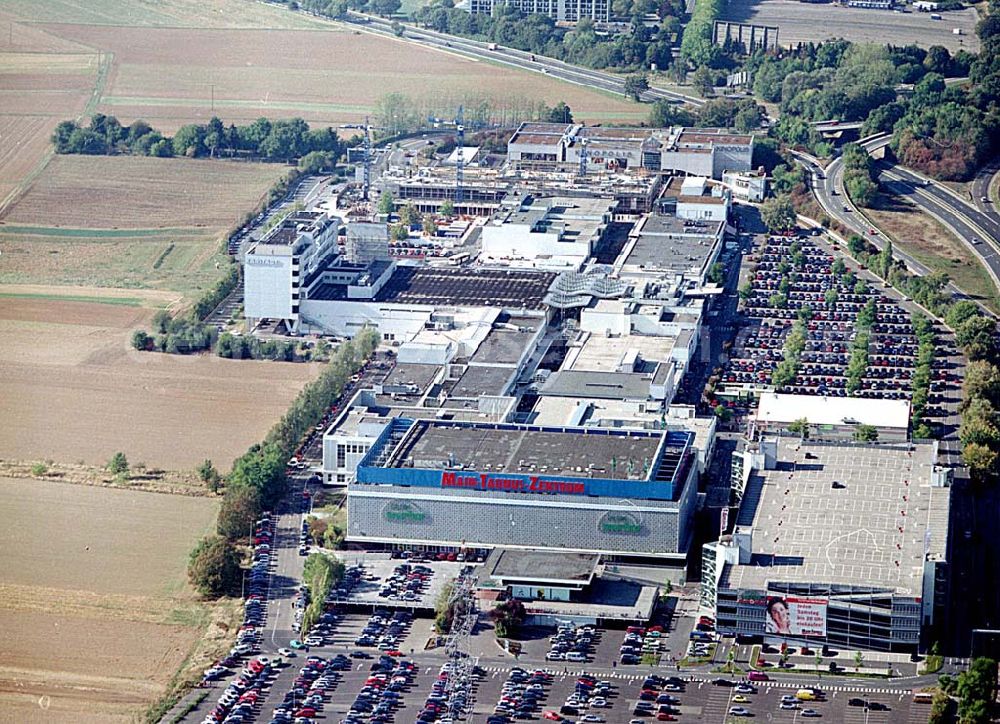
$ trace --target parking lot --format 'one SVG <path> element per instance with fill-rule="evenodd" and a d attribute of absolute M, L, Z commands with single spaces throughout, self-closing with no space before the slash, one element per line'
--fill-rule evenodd
<path fill-rule="evenodd" d="M 748 324 L 739 334 L 721 382 L 727 391 L 748 391 L 771 384 L 775 368 L 786 357 L 785 345 L 797 322 L 806 329 L 807 336 L 794 377 L 780 385 L 783 392 L 845 397 L 850 396 L 886 399 L 908 399 L 917 355 L 917 342 L 908 313 L 845 265 L 807 239 L 792 237 L 763 237 L 750 256 L 752 287 L 742 304 Z M 868 330 L 867 364 L 860 378 L 852 381 L 847 372 L 858 335 Z"/>
<path fill-rule="evenodd" d="M 453 561 L 427 561 L 420 563 L 410 563 L 406 560 L 391 558 L 389 553 L 377 552 L 359 552 L 345 551 L 339 555 L 347 566 L 359 565 L 364 567 L 364 578 L 350 590 L 335 599 L 339 602 L 377 606 L 390 602 L 394 605 L 406 607 L 431 609 L 446 584 L 455 578 L 468 563 Z M 421 585 L 415 585 L 411 576 L 416 576 L 418 567 L 424 571 Z M 396 570 L 406 566 L 408 570 Z"/>
<path fill-rule="evenodd" d="M 915 43 L 923 47 L 942 45 L 954 53 L 962 48 L 973 53 L 980 45 L 974 31 L 978 17 L 974 8 L 969 7 L 943 13 L 941 21 L 932 19 L 929 13 L 869 9 L 827 4 L 802 3 L 795 0 L 735 0 L 729 3 L 721 18 L 732 21 L 779 27 L 779 43 L 786 48 L 798 43 L 819 42 L 836 38 L 843 38 L 854 42 L 891 43 L 900 46 Z M 953 34 L 955 27 L 963 30 L 961 35 Z"/>

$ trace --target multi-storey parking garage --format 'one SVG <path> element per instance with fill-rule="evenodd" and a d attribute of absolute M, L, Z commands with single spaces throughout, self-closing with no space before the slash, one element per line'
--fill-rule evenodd
<path fill-rule="evenodd" d="M 645 564 L 683 556 L 688 548 L 696 487 L 692 449 L 693 433 L 449 422 L 397 418 L 388 426 L 359 465 L 356 479 L 348 488 L 348 537 L 350 541 L 417 546 L 489 546 L 593 552 Z"/>

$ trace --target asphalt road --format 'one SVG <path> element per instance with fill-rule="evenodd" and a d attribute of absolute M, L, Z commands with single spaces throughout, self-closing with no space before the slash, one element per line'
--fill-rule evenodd
<path fill-rule="evenodd" d="M 893 192 L 906 197 L 923 211 L 937 217 L 957 235 L 981 261 L 993 276 L 996 284 L 1000 286 L 1000 224 L 964 202 L 949 190 L 901 167 L 882 161 L 877 167 L 880 179 Z M 824 169 L 817 159 L 807 154 L 795 153 L 798 160 L 812 175 L 811 187 L 820 205 L 828 215 L 852 231 L 866 238 L 880 249 L 888 238 L 877 229 L 871 234 L 873 227 L 844 193 L 843 178 L 844 167 L 841 158 L 836 158 Z M 932 271 L 897 245 L 892 251 L 914 272 L 921 275 L 929 275 Z M 887 144 L 889 140 L 888 134 L 881 134 L 863 142 L 863 146 L 871 152 Z M 957 296 L 964 297 L 968 295 L 950 284 L 949 289 Z"/>
<path fill-rule="evenodd" d="M 579 85 L 598 89 L 625 96 L 623 77 L 609 73 L 583 68 L 544 56 L 498 45 L 496 50 L 490 50 L 487 43 L 420 28 L 406 23 L 403 38 L 409 40 L 467 57 L 506 65 L 538 73 Z M 347 21 L 360 30 L 396 37 L 391 22 L 381 18 L 351 11 Z M 703 99 L 652 86 L 643 96 L 643 100 L 665 99 L 696 106 L 706 103 Z"/>
<path fill-rule="evenodd" d="M 1000 171 L 1000 161 L 995 161 L 981 168 L 973 181 L 971 194 L 973 204 L 983 213 L 995 221 L 1000 222 L 1000 213 L 995 206 L 993 198 L 989 193 L 995 177 Z M 983 202 L 983 198 L 988 199 Z"/>
<path fill-rule="evenodd" d="M 951 227 L 991 271 L 996 285 L 1000 289 L 1000 220 L 963 201 L 952 191 L 911 171 L 883 161 L 875 165 L 881 179 L 893 192 L 906 197 L 926 212 L 941 219 L 947 226 Z"/>

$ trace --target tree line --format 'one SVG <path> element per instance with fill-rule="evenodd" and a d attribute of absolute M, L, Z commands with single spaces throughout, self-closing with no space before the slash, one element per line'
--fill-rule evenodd
<path fill-rule="evenodd" d="M 217 534 L 202 540 L 191 553 L 188 570 L 190 582 L 204 596 L 218 596 L 233 592 L 239 581 L 239 553 L 236 545 L 250 537 L 254 523 L 264 510 L 272 508 L 286 491 L 286 465 L 305 433 L 319 422 L 342 393 L 349 380 L 373 354 L 378 343 L 378 332 L 366 328 L 353 339 L 342 344 L 317 378 L 305 386 L 282 418 L 270 430 L 264 440 L 250 447 L 247 452 L 235 460 L 229 473 L 221 480 L 212 475 L 202 475 L 203 479 L 224 490 L 217 521 Z M 202 469 L 212 469 L 207 460 Z"/>
<path fill-rule="evenodd" d="M 495 94 L 455 93 L 445 91 L 431 95 L 414 96 L 400 92 L 386 93 L 376 101 L 374 112 L 375 123 L 379 128 L 378 135 L 390 137 L 408 133 L 440 123 L 451 124 L 454 120 L 458 107 L 462 106 L 464 124 L 467 130 L 476 130 L 492 127 L 514 127 L 524 121 L 536 120 L 569 123 L 573 122 L 572 111 L 563 100 L 550 107 L 545 101 L 528 99 L 522 96 L 499 97 Z M 446 144 L 438 149 L 444 153 L 447 148 Z"/>
<path fill-rule="evenodd" d="M 313 159 L 336 160 L 345 151 L 345 145 L 332 127 L 311 129 L 308 123 L 300 118 L 272 120 L 262 117 L 246 125 L 225 124 L 216 116 L 204 124 L 187 124 L 178 129 L 173 137 L 166 136 L 140 119 L 126 127 L 114 116 L 97 113 L 93 115 L 86 127 L 73 120 L 60 122 L 50 137 L 58 154 L 135 155 L 162 157 L 239 157 L 291 162 L 314 153 Z"/>

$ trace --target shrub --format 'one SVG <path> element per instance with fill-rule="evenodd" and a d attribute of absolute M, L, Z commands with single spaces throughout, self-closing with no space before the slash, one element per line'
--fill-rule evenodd
<path fill-rule="evenodd" d="M 233 545 L 219 536 L 206 536 L 190 554 L 188 569 L 189 580 L 194 588 L 202 595 L 208 597 L 215 597 L 234 592 L 242 579 L 238 553 Z"/>
<path fill-rule="evenodd" d="M 127 459 L 124 453 L 119 451 L 115 453 L 106 466 L 107 471 L 116 476 L 127 476 L 129 472 L 129 467 Z"/>

